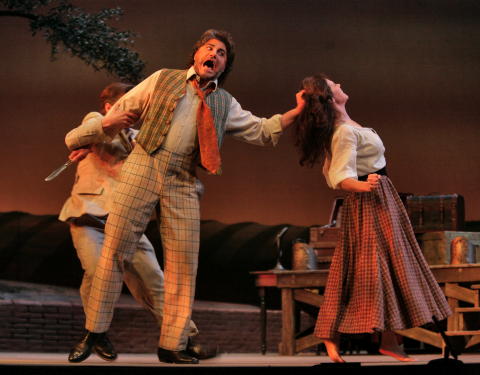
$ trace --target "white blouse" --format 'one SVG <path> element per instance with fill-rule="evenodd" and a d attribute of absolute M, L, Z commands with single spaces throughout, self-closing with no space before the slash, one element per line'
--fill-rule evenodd
<path fill-rule="evenodd" d="M 385 148 L 379 136 L 373 129 L 369 128 L 358 127 L 346 124 L 341 124 L 336 126 L 332 139 L 331 149 L 332 155 L 331 159 L 327 158 L 323 167 L 323 173 L 329 186 L 334 189 L 338 189 L 341 182 L 348 178 L 352 178 L 356 179 L 360 176 L 366 175 L 379 170 L 386 166 L 386 161 L 384 156 Z"/>

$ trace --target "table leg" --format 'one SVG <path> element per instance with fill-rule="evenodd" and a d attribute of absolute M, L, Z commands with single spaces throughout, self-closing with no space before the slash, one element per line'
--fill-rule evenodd
<path fill-rule="evenodd" d="M 260 299 L 260 311 L 261 333 L 261 354 L 264 355 L 266 354 L 266 335 L 267 315 L 265 297 L 266 292 L 265 287 L 259 287 L 258 291 Z"/>
<path fill-rule="evenodd" d="M 295 303 L 293 297 L 293 290 L 288 288 L 282 288 L 282 341 L 280 347 L 280 355 L 295 355 L 295 328 L 294 309 Z"/>

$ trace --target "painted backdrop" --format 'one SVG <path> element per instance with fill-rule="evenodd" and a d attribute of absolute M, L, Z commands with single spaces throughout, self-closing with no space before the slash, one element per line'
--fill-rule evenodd
<path fill-rule="evenodd" d="M 162 67 L 184 67 L 193 44 L 204 30 L 211 27 L 230 30 L 237 44 L 237 58 L 234 69 L 225 86 L 245 108 L 258 115 L 267 116 L 287 110 L 295 104 L 294 95 L 303 76 L 326 71 L 350 96 L 349 111 L 353 118 L 364 125 L 376 129 L 386 144 L 390 175 L 399 191 L 419 194 L 434 193 L 458 193 L 465 196 L 467 220 L 480 220 L 480 104 L 480 6 L 473 0 L 334 1 L 312 0 L 209 0 L 161 2 L 154 0 L 76 0 L 76 4 L 89 10 L 120 6 L 126 12 L 116 26 L 137 32 L 139 36 L 135 47 L 147 64 L 147 75 Z M 2 49 L 0 64 L 0 104 L 2 144 L 0 162 L 0 212 L 17 210 L 38 214 L 56 214 L 68 195 L 74 175 L 73 168 L 48 184 L 42 179 L 66 160 L 67 152 L 63 142 L 65 133 L 78 124 L 85 113 L 96 109 L 98 92 L 115 78 L 94 71 L 79 60 L 63 55 L 53 62 L 49 61 L 49 47 L 40 36 L 31 37 L 25 19 L 0 18 L 0 45 Z M 276 149 L 264 149 L 230 140 L 223 147 L 224 173 L 221 177 L 201 175 L 207 189 L 202 204 L 203 219 L 213 219 L 228 223 L 254 221 L 265 224 L 289 223 L 299 225 L 323 224 L 327 222 L 333 198 L 340 193 L 327 189 L 319 166 L 313 169 L 299 168 L 291 131 L 287 131 Z"/>

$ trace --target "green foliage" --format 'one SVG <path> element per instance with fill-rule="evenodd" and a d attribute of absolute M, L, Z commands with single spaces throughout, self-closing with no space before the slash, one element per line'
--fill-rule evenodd
<path fill-rule="evenodd" d="M 0 11 L 0 16 L 10 16 L 23 17 L 30 20 L 30 28 L 33 35 L 41 33 L 51 45 L 51 55 L 54 60 L 61 50 L 79 58 L 96 70 L 104 70 L 127 82 L 138 83 L 141 79 L 145 65 L 137 53 L 129 49 L 133 44 L 134 33 L 127 31 L 120 31 L 106 24 L 110 19 L 118 20 L 123 13 L 122 8 L 105 9 L 95 14 L 89 13 L 73 5 L 67 0 L 0 0 L 7 10 Z"/>

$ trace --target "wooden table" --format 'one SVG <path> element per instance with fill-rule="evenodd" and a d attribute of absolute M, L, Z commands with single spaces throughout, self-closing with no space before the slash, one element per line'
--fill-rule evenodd
<path fill-rule="evenodd" d="M 316 307 L 320 307 L 324 297 L 315 290 L 321 292 L 326 283 L 328 275 L 328 270 L 301 271 L 285 270 L 252 271 L 256 278 L 256 284 L 259 289 L 261 308 L 261 328 L 262 354 L 266 353 L 266 321 L 265 288 L 274 287 L 281 289 L 282 307 L 282 327 L 281 342 L 279 346 L 279 355 L 291 355 L 322 342 L 312 334 L 295 340 L 295 302 L 300 301 Z M 480 313 L 478 290 L 470 289 L 467 285 L 480 282 L 480 264 L 466 264 L 462 265 L 440 265 L 430 266 L 436 279 L 441 285 L 446 295 L 450 305 L 455 312 L 448 320 L 447 335 L 456 336 L 473 336 L 466 348 L 480 342 L 480 331 L 462 331 L 461 322 L 459 318 L 460 311 L 456 311 L 459 301 L 471 303 L 473 308 L 477 307 Z M 439 333 L 422 328 L 415 328 L 403 331 L 396 331 L 399 334 L 443 349 L 443 341 Z"/>
<path fill-rule="evenodd" d="M 282 355 L 293 355 L 297 352 L 322 341 L 312 335 L 306 336 L 298 340 L 295 339 L 295 301 L 300 301 L 315 306 L 320 307 L 323 300 L 323 296 L 308 290 L 325 287 L 328 275 L 328 270 L 301 271 L 285 270 L 272 270 L 268 271 L 260 271 L 252 272 L 256 277 L 256 284 L 259 289 L 261 312 L 261 350 L 262 354 L 266 354 L 266 320 L 265 287 L 275 287 L 281 289 L 282 309 L 282 328 L 281 341 L 278 352 Z"/>

